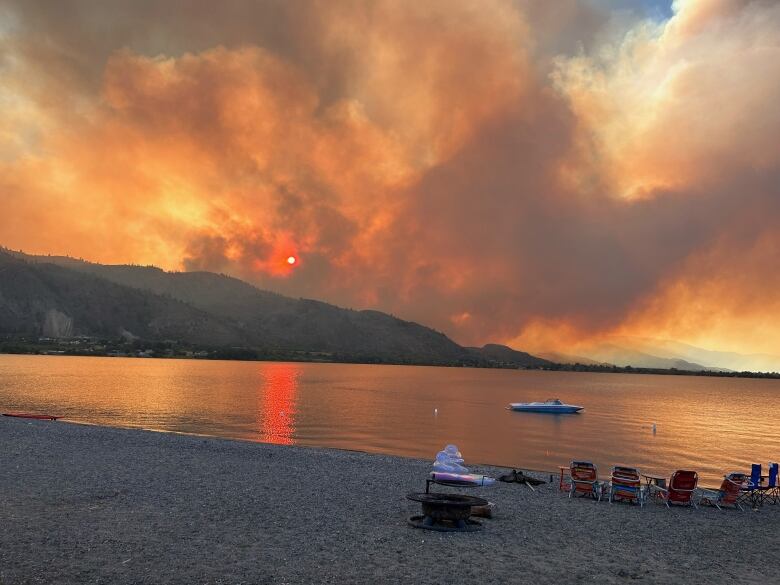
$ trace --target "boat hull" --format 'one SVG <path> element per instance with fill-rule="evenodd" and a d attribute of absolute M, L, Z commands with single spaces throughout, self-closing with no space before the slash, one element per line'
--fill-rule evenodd
<path fill-rule="evenodd" d="M 584 407 L 569 405 L 551 406 L 519 404 L 510 404 L 510 409 L 514 411 L 525 412 L 545 413 L 552 414 L 573 414 L 583 410 Z"/>

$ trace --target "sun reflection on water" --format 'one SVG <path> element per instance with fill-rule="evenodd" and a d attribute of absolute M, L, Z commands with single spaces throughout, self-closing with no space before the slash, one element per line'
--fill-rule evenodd
<path fill-rule="evenodd" d="M 293 364 L 279 363 L 265 365 L 262 373 L 263 381 L 258 391 L 260 395 L 261 405 L 258 411 L 258 427 L 261 441 L 271 443 L 289 445 L 294 444 L 296 401 L 299 380 L 301 373 L 301 367 Z"/>

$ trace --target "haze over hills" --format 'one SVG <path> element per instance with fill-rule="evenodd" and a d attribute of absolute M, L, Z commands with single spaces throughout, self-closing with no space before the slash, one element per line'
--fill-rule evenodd
<path fill-rule="evenodd" d="M 127 265 L 101 265 L 66 257 L 26 255 L 18 252 L 0 251 L 0 334 L 12 335 L 67 337 L 73 335 L 122 336 L 149 339 L 171 339 L 202 345 L 242 346 L 343 354 L 360 358 L 376 357 L 384 361 L 418 363 L 488 363 L 495 360 L 479 350 L 463 348 L 441 333 L 413 322 L 405 321 L 375 310 L 356 311 L 309 299 L 294 299 L 256 288 L 238 279 L 207 272 L 166 272 L 157 268 Z M 539 366 L 550 362 L 506 348 L 509 352 L 502 361 L 520 366 Z"/>
<path fill-rule="evenodd" d="M 747 355 L 734 352 L 724 352 L 708 350 L 675 341 L 640 338 L 616 337 L 603 342 L 579 347 L 578 357 L 561 354 L 542 353 L 541 356 L 560 363 L 589 363 L 582 360 L 592 360 L 599 363 L 613 364 L 622 367 L 629 366 L 651 368 L 672 368 L 691 371 L 742 371 L 765 372 L 780 371 L 780 356 L 761 354 Z"/>
<path fill-rule="evenodd" d="M 632 348 L 609 343 L 602 343 L 593 346 L 582 352 L 590 359 L 597 362 L 623 367 L 627 366 L 666 369 L 675 369 L 691 371 L 724 371 L 716 366 L 709 366 L 689 361 L 676 356 L 664 357 Z"/>
<path fill-rule="evenodd" d="M 780 356 L 767 354 L 743 354 L 735 352 L 714 351 L 671 340 L 663 340 L 639 338 L 624 338 L 623 343 L 638 348 L 647 353 L 651 353 L 660 357 L 693 361 L 710 366 L 716 365 L 730 370 L 767 371 L 780 371 Z"/>

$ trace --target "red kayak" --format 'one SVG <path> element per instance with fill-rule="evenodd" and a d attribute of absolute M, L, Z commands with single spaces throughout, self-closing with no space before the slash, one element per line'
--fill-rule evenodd
<path fill-rule="evenodd" d="M 56 420 L 60 417 L 54 416 L 41 414 L 25 413 L 2 413 L 3 416 L 12 417 L 32 419 L 43 420 Z"/>

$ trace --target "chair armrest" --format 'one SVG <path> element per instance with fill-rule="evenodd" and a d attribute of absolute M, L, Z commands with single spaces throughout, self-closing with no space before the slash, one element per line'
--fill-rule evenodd
<path fill-rule="evenodd" d="M 746 485 L 750 483 L 749 479 L 743 482 L 737 482 L 733 480 L 728 477 L 724 476 L 724 480 L 732 484 L 741 488 L 745 487 Z"/>
<path fill-rule="evenodd" d="M 649 484 L 650 492 L 659 492 L 668 493 L 668 488 L 662 487 L 655 484 Z"/>

